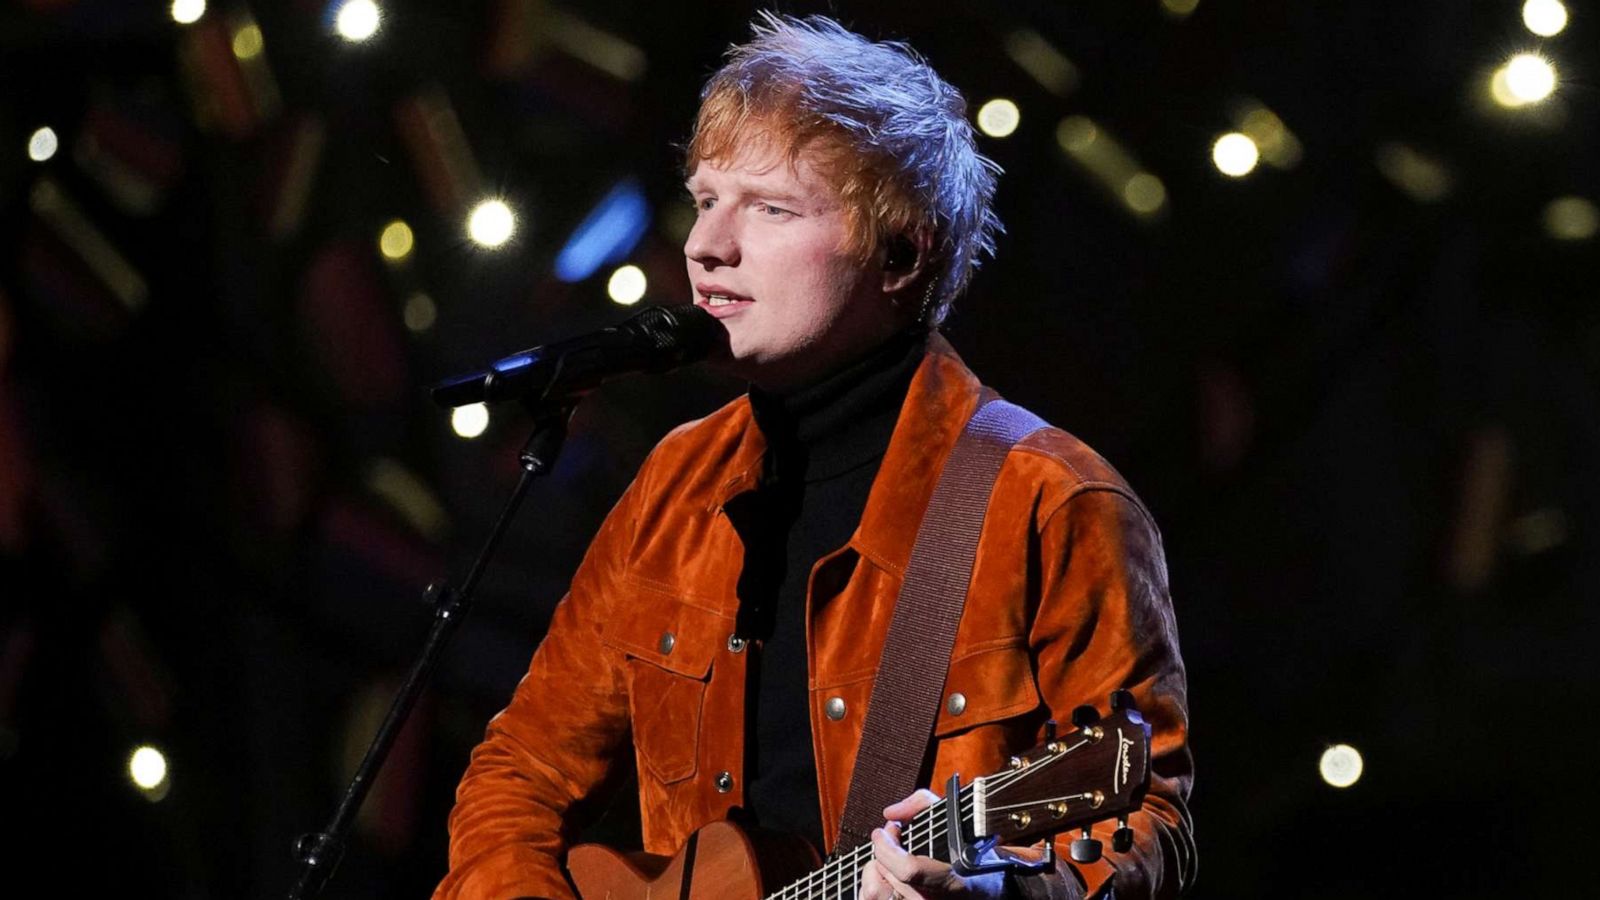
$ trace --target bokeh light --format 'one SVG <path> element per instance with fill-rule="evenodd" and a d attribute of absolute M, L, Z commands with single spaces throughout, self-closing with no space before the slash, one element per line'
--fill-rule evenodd
<path fill-rule="evenodd" d="M 1325 783 L 1338 788 L 1347 788 L 1353 785 L 1361 778 L 1364 766 L 1361 754 L 1352 746 L 1345 744 L 1337 744 L 1326 749 L 1319 760 L 1319 771 Z"/>
<path fill-rule="evenodd" d="M 258 26 L 252 23 L 243 26 L 234 33 L 232 41 L 232 50 L 235 56 L 241 60 L 251 59 L 260 55 L 264 48 L 264 42 L 262 32 Z"/>
<path fill-rule="evenodd" d="M 1159 212 L 1166 204 L 1167 193 L 1163 182 L 1156 176 L 1148 172 L 1139 172 L 1128 179 L 1123 189 L 1123 199 L 1131 210 L 1141 215 L 1149 215 Z"/>
<path fill-rule="evenodd" d="M 419 333 L 429 330 L 434 324 L 437 317 L 436 303 L 426 294 L 419 291 L 410 295 L 405 302 L 402 315 L 404 323 L 409 330 L 414 333 Z"/>
<path fill-rule="evenodd" d="M 1593 238 L 1600 230 L 1600 211 L 1594 202 L 1580 196 L 1565 196 L 1552 200 L 1546 207 L 1544 213 L 1544 226 L 1547 234 L 1558 240 L 1569 241 L 1579 241 Z"/>
<path fill-rule="evenodd" d="M 983 104 L 977 114 L 977 124 L 982 132 L 990 137 L 1003 138 L 1015 132 L 1020 123 L 1020 110 L 1013 101 L 1003 98 L 995 98 Z"/>
<path fill-rule="evenodd" d="M 381 232 L 379 239 L 379 248 L 383 256 L 392 261 L 399 261 L 408 257 L 414 250 L 414 234 L 409 225 L 403 220 L 397 219 L 388 223 Z"/>
<path fill-rule="evenodd" d="M 1199 4 L 1199 0 L 1161 0 L 1161 6 L 1166 13 L 1176 18 L 1183 18 L 1188 16 L 1196 10 Z"/>
<path fill-rule="evenodd" d="M 1538 103 L 1548 98 L 1554 91 L 1557 85 L 1558 77 L 1554 66 L 1540 55 L 1533 53 L 1521 53 L 1511 58 L 1506 64 L 1495 71 L 1491 79 L 1491 94 L 1495 102 L 1505 107 L 1514 108 Z"/>
<path fill-rule="evenodd" d="M 451 416 L 451 427 L 457 435 L 466 439 L 472 439 L 481 436 L 487 429 L 490 419 L 489 410 L 485 404 L 477 403 L 459 407 L 453 410 Z"/>
<path fill-rule="evenodd" d="M 644 272 L 637 266 L 629 264 L 619 267 L 610 276 L 607 286 L 608 295 L 612 301 L 622 305 L 632 305 L 638 303 L 645 295 L 647 288 L 647 279 Z"/>
<path fill-rule="evenodd" d="M 1056 134 L 1057 140 L 1062 149 L 1070 154 L 1082 153 L 1093 146 L 1099 137 L 1099 130 L 1091 120 L 1082 116 L 1071 116 L 1064 119 L 1059 123 Z"/>
<path fill-rule="evenodd" d="M 371 0 L 345 0 L 338 10 L 335 19 L 335 28 L 339 36 L 349 41 L 360 42 L 371 38 L 377 31 L 381 22 L 381 13 L 376 3 Z"/>
<path fill-rule="evenodd" d="M 1435 157 L 1403 142 L 1393 141 L 1380 144 L 1375 153 L 1375 161 L 1380 172 L 1396 187 L 1420 203 L 1434 203 L 1442 200 L 1450 194 L 1454 186 L 1454 178 L 1444 163 Z"/>
<path fill-rule="evenodd" d="M 1260 157 L 1260 152 L 1255 142 L 1242 133 L 1230 132 L 1219 137 L 1214 144 L 1212 150 L 1212 158 L 1217 169 L 1226 175 L 1237 178 L 1247 175 L 1256 168 Z"/>
<path fill-rule="evenodd" d="M 498 247 L 508 242 L 515 232 L 515 217 L 511 209 L 502 199 L 489 199 L 481 202 L 472 209 L 468 221 L 468 233 L 472 240 L 482 246 L 490 248 Z"/>
<path fill-rule="evenodd" d="M 170 12 L 174 21 L 180 24 L 191 24 L 199 20 L 204 14 L 206 10 L 205 0 L 174 0 L 170 8 Z"/>
<path fill-rule="evenodd" d="M 1522 7 L 1523 22 L 1530 31 L 1542 37 L 1552 37 L 1564 30 L 1568 21 L 1568 13 L 1566 7 L 1558 0 L 1527 0 Z"/>
<path fill-rule="evenodd" d="M 145 791 L 155 791 L 161 788 L 168 778 L 168 765 L 164 754 L 153 746 L 143 745 L 136 748 L 129 758 L 128 769 L 130 777 L 136 786 Z"/>
<path fill-rule="evenodd" d="M 52 158 L 59 149 L 59 139 L 55 131 L 46 125 L 33 132 L 28 141 L 28 154 L 30 159 L 37 162 L 43 162 Z"/>

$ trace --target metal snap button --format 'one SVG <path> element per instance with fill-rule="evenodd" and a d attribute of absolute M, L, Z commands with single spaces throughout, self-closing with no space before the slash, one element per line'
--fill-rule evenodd
<path fill-rule="evenodd" d="M 729 793 L 732 789 L 734 785 L 732 774 L 726 771 L 722 771 L 715 777 L 715 786 L 719 793 Z"/>
<path fill-rule="evenodd" d="M 663 633 L 659 641 L 658 648 L 659 652 L 664 655 L 670 655 L 675 645 L 675 637 L 673 633 L 669 631 Z"/>
<path fill-rule="evenodd" d="M 847 709 L 846 704 L 843 698 L 836 696 L 828 699 L 825 704 L 824 710 L 826 716 L 830 719 L 835 721 L 842 720 L 846 713 Z"/>
<path fill-rule="evenodd" d="M 747 641 L 743 638 L 736 634 L 731 634 L 728 639 L 727 643 L 727 647 L 730 652 L 737 653 L 743 652 L 747 645 Z"/>
<path fill-rule="evenodd" d="M 950 715 L 954 716 L 958 716 L 962 714 L 966 708 L 967 701 L 963 693 L 959 692 L 955 692 L 950 695 L 947 702 L 947 709 Z"/>

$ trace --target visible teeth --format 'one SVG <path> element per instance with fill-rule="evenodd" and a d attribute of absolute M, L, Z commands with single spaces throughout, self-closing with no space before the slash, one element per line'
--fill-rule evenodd
<path fill-rule="evenodd" d="M 708 294 L 707 298 L 709 306 L 721 306 L 730 304 L 736 302 L 734 299 L 726 295 L 716 294 Z"/>

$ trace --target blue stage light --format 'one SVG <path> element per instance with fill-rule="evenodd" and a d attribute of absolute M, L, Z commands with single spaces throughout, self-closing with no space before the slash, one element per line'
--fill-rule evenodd
<path fill-rule="evenodd" d="M 602 266 L 622 259 L 633 250 L 649 226 L 651 214 L 642 189 L 636 179 L 630 177 L 620 182 L 608 192 L 577 227 L 557 256 L 555 263 L 555 277 L 565 282 L 577 282 L 589 277 Z"/>

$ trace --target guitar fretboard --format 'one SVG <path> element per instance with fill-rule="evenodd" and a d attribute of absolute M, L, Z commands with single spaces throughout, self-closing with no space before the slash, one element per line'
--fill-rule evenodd
<path fill-rule="evenodd" d="M 872 856 L 872 844 L 868 842 L 837 855 L 825 865 L 807 876 L 768 896 L 765 900 L 854 900 L 858 895 L 860 871 Z M 902 827 L 900 837 L 902 845 L 913 854 L 949 861 L 948 830 L 946 803 L 942 800 L 918 814 Z M 959 791 L 958 803 L 963 819 L 971 814 L 973 788 L 969 786 Z"/>

